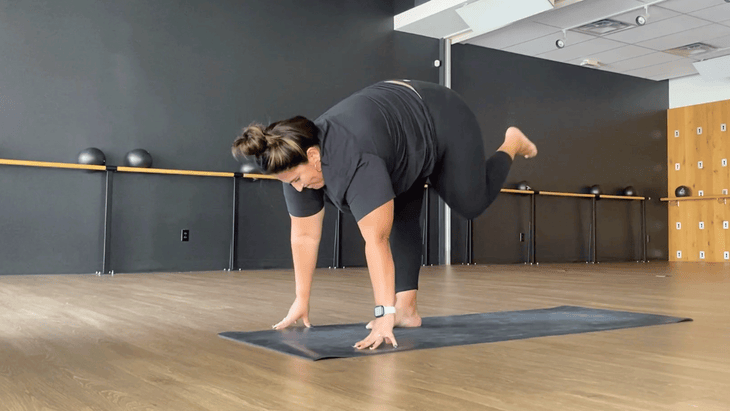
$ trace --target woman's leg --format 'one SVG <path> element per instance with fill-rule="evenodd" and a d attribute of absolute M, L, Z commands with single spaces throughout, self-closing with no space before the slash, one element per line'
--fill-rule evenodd
<path fill-rule="evenodd" d="M 423 97 L 425 103 L 433 119 L 439 156 L 436 167 L 430 177 L 431 183 L 442 199 L 456 212 L 465 218 L 472 219 L 482 214 L 498 195 L 508 175 L 513 158 L 517 155 L 535 156 L 537 149 L 518 129 L 512 127 L 508 129 L 499 150 L 487 160 L 481 130 L 475 115 L 458 94 L 445 87 L 433 83 L 410 82 Z"/>

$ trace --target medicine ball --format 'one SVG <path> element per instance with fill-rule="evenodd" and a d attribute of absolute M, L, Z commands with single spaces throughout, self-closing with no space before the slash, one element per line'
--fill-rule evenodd
<path fill-rule="evenodd" d="M 91 147 L 92 148 L 87 148 L 81 151 L 78 156 L 78 163 L 85 165 L 105 165 L 106 162 L 105 155 L 101 150 L 97 148 Z"/>
<path fill-rule="evenodd" d="M 127 153 L 125 157 L 125 165 L 129 167 L 149 168 L 152 166 L 153 162 L 152 156 L 146 150 L 142 149 L 136 149 Z"/>
<path fill-rule="evenodd" d="M 633 186 L 629 186 L 625 188 L 624 187 L 623 194 L 625 196 L 636 196 L 637 194 L 637 193 Z"/>
<path fill-rule="evenodd" d="M 526 181 L 522 181 L 522 182 L 517 183 L 516 188 L 518 190 L 531 190 L 531 188 Z"/>
<path fill-rule="evenodd" d="M 675 191 L 675 196 L 678 197 L 687 197 L 691 195 L 691 191 L 689 187 L 682 185 L 683 186 L 678 186 Z"/>

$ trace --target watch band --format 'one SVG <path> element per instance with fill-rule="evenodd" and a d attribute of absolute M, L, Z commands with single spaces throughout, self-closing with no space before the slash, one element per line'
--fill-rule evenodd
<path fill-rule="evenodd" d="M 393 314 L 397 313 L 395 307 L 391 306 L 387 306 L 377 305 L 379 306 L 375 306 L 374 313 L 375 317 L 378 318 L 388 314 Z"/>

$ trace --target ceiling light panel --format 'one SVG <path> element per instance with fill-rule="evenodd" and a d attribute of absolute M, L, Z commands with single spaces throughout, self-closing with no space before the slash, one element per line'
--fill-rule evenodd
<path fill-rule="evenodd" d="M 656 22 L 649 21 L 645 26 L 638 27 L 618 33 L 605 36 L 605 38 L 632 44 L 636 44 L 645 41 L 662 37 L 694 28 L 712 24 L 711 22 L 693 17 L 684 15 L 679 16 Z"/>
<path fill-rule="evenodd" d="M 598 53 L 593 53 L 567 62 L 569 63 L 578 64 L 585 59 L 594 59 L 599 61 L 603 64 L 613 64 L 625 60 L 650 54 L 655 52 L 652 50 L 631 45 L 621 47 Z"/>
<path fill-rule="evenodd" d="M 601 38 L 598 38 L 573 45 L 569 45 L 562 49 L 555 49 L 552 51 L 538 55 L 538 57 L 556 61 L 565 62 L 592 54 L 612 49 L 615 49 L 624 46 L 625 44 Z"/>
<path fill-rule="evenodd" d="M 720 5 L 697 11 L 691 13 L 692 16 L 707 20 L 713 21 L 718 23 L 730 20 L 730 3 L 726 3 L 723 1 Z"/>
<path fill-rule="evenodd" d="M 557 31 L 549 35 L 513 46 L 504 49 L 505 51 L 532 56 L 535 56 L 549 51 L 556 50 L 555 42 L 559 39 L 564 39 L 562 31 Z M 568 37 L 565 40 L 566 44 L 570 47 L 595 38 L 595 37 L 578 33 L 568 33 Z"/>
<path fill-rule="evenodd" d="M 670 0 L 660 3 L 661 7 L 676 11 L 682 13 L 689 13 L 708 8 L 718 5 L 723 0 Z"/>
<path fill-rule="evenodd" d="M 681 32 L 660 38 L 647 41 L 635 44 L 639 46 L 661 51 L 678 47 L 697 42 L 701 42 L 710 39 L 730 35 L 730 27 L 717 24 L 712 24 L 702 27 Z"/>
<path fill-rule="evenodd" d="M 530 21 L 522 21 L 495 31 L 469 40 L 467 43 L 496 49 L 504 49 L 511 46 L 537 39 L 556 33 L 555 28 Z"/>
<path fill-rule="evenodd" d="M 682 59 L 682 57 L 662 52 L 656 52 L 654 53 L 638 57 L 617 62 L 608 66 L 608 69 L 612 71 L 623 72 L 627 72 L 647 67 L 666 63 Z"/>
<path fill-rule="evenodd" d="M 535 17 L 534 21 L 561 29 L 578 26 L 615 15 L 629 8 L 641 6 L 643 3 L 636 0 L 614 0 L 608 1 L 587 0 L 556 10 Z"/>

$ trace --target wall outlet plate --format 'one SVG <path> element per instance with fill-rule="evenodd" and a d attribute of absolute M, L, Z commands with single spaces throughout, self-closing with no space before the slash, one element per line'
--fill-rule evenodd
<path fill-rule="evenodd" d="M 725 123 L 724 123 L 722 124 L 721 125 L 721 131 L 723 132 L 727 131 L 727 127 Z"/>
<path fill-rule="evenodd" d="M 680 136 L 680 134 L 679 130 L 675 130 L 674 135 L 675 139 L 676 138 Z"/>
<path fill-rule="evenodd" d="M 730 260 L 730 252 L 726 251 L 724 253 L 724 259 L 726 260 Z"/>
<path fill-rule="evenodd" d="M 678 171 L 680 170 L 680 163 L 675 163 L 675 170 Z"/>
<path fill-rule="evenodd" d="M 181 241 L 184 242 L 188 242 L 189 240 L 189 231 L 188 229 L 185 229 L 181 230 Z"/>
<path fill-rule="evenodd" d="M 698 161 L 698 169 L 702 169 L 703 167 L 703 161 Z"/>
<path fill-rule="evenodd" d="M 730 229 L 730 222 L 728 221 L 723 221 L 723 229 L 727 230 Z"/>
<path fill-rule="evenodd" d="M 704 222 L 699 222 L 699 229 L 702 230 L 705 228 Z"/>
<path fill-rule="evenodd" d="M 703 131 L 702 128 L 703 127 L 698 127 L 697 130 L 697 134 L 700 135 L 701 135 Z"/>
<path fill-rule="evenodd" d="M 703 190 L 699 190 L 698 192 L 698 196 L 704 196 L 704 192 Z"/>
<path fill-rule="evenodd" d="M 681 222 L 677 222 L 676 225 L 676 229 L 679 230 L 681 229 Z"/>
<path fill-rule="evenodd" d="M 721 162 L 721 166 L 723 167 L 727 167 L 728 161 L 727 163 L 727 159 L 722 159 Z"/>
<path fill-rule="evenodd" d="M 704 251 L 700 251 L 699 256 L 700 259 L 705 259 L 705 253 Z"/>
<path fill-rule="evenodd" d="M 677 258 L 680 259 L 682 258 L 682 251 L 677 251 Z"/>
<path fill-rule="evenodd" d="M 728 189 L 723 189 L 722 192 L 723 195 L 728 195 Z"/>

